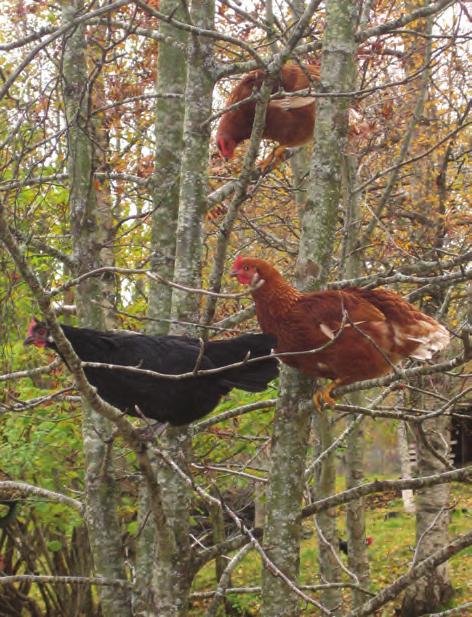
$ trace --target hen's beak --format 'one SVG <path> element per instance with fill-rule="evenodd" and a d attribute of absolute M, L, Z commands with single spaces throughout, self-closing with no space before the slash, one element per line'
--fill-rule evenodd
<path fill-rule="evenodd" d="M 34 338 L 33 336 L 29 336 L 24 340 L 23 345 L 26 345 L 33 344 L 34 340 Z"/>
<path fill-rule="evenodd" d="M 232 270 L 229 274 L 230 277 L 234 277 L 238 275 L 238 271 L 236 270 Z"/>

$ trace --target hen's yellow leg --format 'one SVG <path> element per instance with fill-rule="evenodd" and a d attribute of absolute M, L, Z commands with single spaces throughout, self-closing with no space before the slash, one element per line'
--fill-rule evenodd
<path fill-rule="evenodd" d="M 266 172 L 270 167 L 274 167 L 278 166 L 283 159 L 286 148 L 284 146 L 280 146 L 274 149 L 271 154 L 258 164 L 258 167 L 262 173 Z"/>
<path fill-rule="evenodd" d="M 325 388 L 316 390 L 313 396 L 313 404 L 317 412 L 321 412 L 324 406 L 334 407 L 336 401 L 331 395 L 332 390 L 336 388 L 341 382 L 341 379 L 336 379 Z"/>

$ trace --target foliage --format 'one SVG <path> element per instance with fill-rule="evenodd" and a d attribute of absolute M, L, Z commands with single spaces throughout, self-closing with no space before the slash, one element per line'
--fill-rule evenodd
<path fill-rule="evenodd" d="M 349 190 L 360 200 L 360 219 L 349 223 L 345 204 L 340 204 L 329 272 L 324 273 L 332 286 L 346 286 L 345 269 L 349 257 L 348 234 L 355 235 L 363 285 L 386 284 L 446 322 L 454 336 L 447 360 L 463 353 L 470 291 L 470 190 L 467 83 L 468 48 L 467 11 L 461 2 L 452 2 L 447 9 L 431 16 L 432 37 L 424 36 L 425 19 L 358 38 L 358 93 L 353 97 L 350 138 L 344 156 L 356 158 L 357 172 Z M 97 165 L 88 189 L 107 197 L 111 214 L 110 243 L 96 251 L 111 250 L 116 268 L 129 270 L 110 274 L 113 290 L 112 312 L 118 328 L 145 331 L 149 326 L 149 271 L 155 251 L 152 233 L 153 216 L 177 179 L 163 188 L 154 182 L 156 101 L 155 86 L 159 38 L 158 2 L 125 4 L 86 21 L 88 64 L 87 127 L 96 129 Z M 42 0 L 3 1 L 3 21 L 8 24 L 0 36 L 0 87 L 4 94 L 0 104 L 0 209 L 25 257 L 45 289 L 56 289 L 79 274 L 70 223 L 69 130 L 65 120 L 62 74 L 64 39 L 61 35 L 47 43 L 45 37 L 61 28 L 60 8 Z M 241 145 L 236 158 L 224 164 L 211 152 L 207 197 L 216 208 L 208 207 L 202 226 L 202 288 L 210 288 L 220 237 L 227 239 L 224 275 L 213 291 L 240 292 L 239 286 L 227 276 L 234 256 L 241 253 L 264 257 L 294 281 L 303 210 L 297 197 L 306 195 L 306 185 L 299 186 L 289 162 L 243 187 L 244 166 L 249 144 Z M 80 400 L 63 365 L 45 372 L 0 381 L 0 423 L 1 469 L 9 478 L 86 501 Z M 267 485 L 274 408 L 269 407 L 217 422 L 193 435 L 193 452 L 187 468 L 195 486 L 234 506 L 244 521 L 253 516 L 256 488 Z M 0 549 L 12 574 L 93 574 L 82 515 L 65 505 L 30 496 L 22 499 L 17 522 L 0 537 Z M 256 54 L 269 60 L 268 31 L 274 27 L 280 47 L 294 29 L 294 15 L 288 7 L 278 7 L 270 29 L 261 17 L 269 3 L 255 2 L 246 9 L 222 0 L 216 4 L 216 33 L 213 56 L 207 67 L 215 81 L 214 116 L 208 119 L 214 131 L 227 95 L 240 75 L 253 68 Z M 380 454 L 392 455 L 386 471 L 395 466 L 395 421 L 442 407 L 445 414 L 470 414 L 470 362 L 446 371 L 447 383 L 429 375 L 422 384 L 410 382 L 400 405 L 396 393 L 374 403 L 378 390 L 367 394 L 365 428 L 369 470 L 379 466 Z M 3 247 L 0 253 L 0 375 L 38 368 L 55 358 L 22 346 L 30 316 L 42 312 L 17 264 Z M 408 570 L 414 543 L 414 522 L 406 515 L 384 520 L 386 504 L 378 503 L 368 514 L 368 534 L 376 538 L 369 550 L 374 592 Z M 110 459 L 120 491 L 118 514 L 129 575 L 133 579 L 142 524 L 138 514 L 138 494 L 142 479 L 138 454 L 116 437 Z M 236 332 L 259 329 L 254 317 L 239 321 L 235 316 L 252 305 L 251 298 L 220 297 L 210 329 L 200 329 L 202 336 L 231 336 Z M 291 60 L 318 63 L 326 15 L 322 2 Z M 407 15 L 421 4 L 378 2 L 373 8 L 362 31 Z M 197 523 L 209 515 L 205 499 L 194 493 L 191 513 L 194 552 L 211 545 L 207 520 L 197 529 Z M 472 556 L 470 547 L 449 561 L 458 604 L 469 600 L 466 579 Z M 318 583 L 316 535 L 301 542 L 301 584 Z M 277 383 L 260 396 L 234 390 L 213 413 L 214 417 L 244 405 L 277 397 Z M 251 551 L 232 573 L 232 586 L 258 584 L 261 558 Z M 76 290 L 74 284 L 53 296 L 61 321 L 75 323 Z M 260 594 L 231 594 L 229 600 L 241 614 L 260 611 Z M 201 563 L 193 590 L 215 589 L 214 560 Z M 58 604 L 62 594 L 53 586 L 22 589 L 43 611 L 50 593 Z M 450 505 L 472 509 L 468 488 L 455 487 Z M 452 513 L 451 537 L 467 529 L 470 512 Z M 244 188 L 240 203 L 233 202 L 234 190 L 220 200 L 214 196 L 235 180 Z M 340 410 L 336 411 L 336 436 L 347 427 Z M 29 559 L 15 543 L 15 537 L 32 545 Z M 207 601 L 195 599 L 192 614 L 202 614 Z M 424 389 L 424 397 L 417 406 L 409 393 Z M 317 435 L 311 434 L 308 464 L 314 455 Z M 238 532 L 226 517 L 226 532 L 233 538 Z M 341 469 L 345 445 L 341 442 L 336 451 Z M 24 60 L 24 64 L 9 88 L 7 81 Z M 93 12 L 99 5 L 90 2 L 80 12 Z M 307 500 L 314 481 L 311 474 L 306 487 Z M 95 591 L 89 605 L 98 611 Z M 425 67 L 426 45 L 430 45 L 430 59 Z M 270 146 L 264 143 L 259 154 L 264 157 Z M 398 500 L 387 507 L 402 510 Z M 198 296 L 202 313 L 207 300 Z M 351 596 L 343 591 L 347 607 Z M 238 212 L 232 225 L 232 209 Z"/>

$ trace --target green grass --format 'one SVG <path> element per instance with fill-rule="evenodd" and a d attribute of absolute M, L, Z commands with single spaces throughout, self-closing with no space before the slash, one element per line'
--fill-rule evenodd
<path fill-rule="evenodd" d="M 408 569 L 414 552 L 415 542 L 415 516 L 404 514 L 401 499 L 394 498 L 389 501 L 368 500 L 366 518 L 366 535 L 374 537 L 374 542 L 368 549 L 372 582 L 372 591 L 377 591 L 389 584 Z M 472 546 L 449 560 L 450 577 L 455 591 L 450 607 L 472 601 Z M 464 484 L 452 484 L 451 504 L 457 509 L 451 514 L 450 537 L 469 531 L 472 526 L 472 486 Z M 303 540 L 301 550 L 301 584 L 316 584 L 320 582 L 318 576 L 318 557 L 317 542 L 312 521 L 308 519 L 303 522 L 304 531 L 313 531 L 312 536 Z M 255 586 L 260 584 L 260 557 L 252 551 L 238 566 L 232 577 L 233 586 Z M 193 590 L 214 590 L 215 583 L 213 562 L 199 572 Z M 260 608 L 260 596 L 256 594 L 245 594 L 237 596 L 234 603 L 240 608 L 257 615 Z M 345 537 L 345 511 L 341 507 L 338 511 L 338 527 L 340 536 Z M 195 604 L 190 614 L 195 617 L 204 613 L 203 604 Z M 385 519 L 386 512 L 398 512 L 398 517 Z M 317 613 L 307 610 L 302 613 L 308 616 Z M 399 606 L 401 600 L 397 599 L 392 605 Z M 392 614 L 391 604 L 385 614 Z M 345 598 L 349 603 L 349 592 L 345 592 Z M 338 490 L 343 488 L 341 480 Z"/>

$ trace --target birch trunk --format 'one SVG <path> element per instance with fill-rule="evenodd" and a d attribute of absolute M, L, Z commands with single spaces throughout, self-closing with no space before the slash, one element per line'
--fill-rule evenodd
<path fill-rule="evenodd" d="M 304 486 L 304 473 L 309 433 L 311 406 L 310 398 L 311 380 L 290 367 L 285 367 L 281 372 L 281 388 L 274 422 L 271 452 L 271 467 L 267 492 L 266 511 L 266 520 L 264 528 L 264 545 L 268 556 L 277 567 L 292 580 L 296 582 L 299 571 L 299 554 L 301 527 L 300 512 Z M 289 591 L 286 584 L 264 568 L 262 578 L 262 616 L 267 617 L 294 617 L 299 614 L 298 597 Z"/>
<path fill-rule="evenodd" d="M 177 226 L 176 255 L 174 274 L 174 280 L 179 283 L 196 287 L 200 287 L 201 275 L 202 226 L 206 207 L 206 195 L 208 184 L 208 166 L 210 131 L 210 126 L 206 121 L 211 116 L 212 96 L 214 83 L 210 69 L 212 61 L 212 45 L 210 39 L 192 35 L 189 42 L 189 58 L 187 82 L 185 98 L 184 141 L 185 146 L 182 159 L 180 194 L 179 198 L 180 204 Z M 172 319 L 190 322 L 198 322 L 200 299 L 198 295 L 173 289 L 172 298 Z M 203 28 L 212 29 L 214 20 L 214 1 L 194 0 L 191 10 L 192 25 Z M 189 334 L 188 328 L 184 325 L 175 324 L 172 329 L 173 334 L 184 333 Z"/>
<path fill-rule="evenodd" d="M 187 40 L 187 33 L 161 20 L 159 27 L 159 33 L 182 46 L 182 51 L 164 40 L 159 43 L 156 88 L 156 147 L 155 170 L 153 177 L 153 206 L 155 210 L 152 223 L 152 268 L 167 280 L 173 280 L 176 245 L 176 233 L 179 202 L 180 180 L 180 170 L 183 148 L 183 125 L 185 108 L 184 101 L 187 67 L 185 51 Z M 171 308 L 172 289 L 163 283 L 151 281 L 149 296 L 148 317 L 156 320 L 148 327 L 148 333 L 156 335 L 164 335 L 168 333 Z M 160 0 L 160 9 L 164 14 L 174 15 L 179 21 L 186 21 L 180 0 Z M 169 94 L 180 94 L 182 99 L 164 98 Z"/>
<path fill-rule="evenodd" d="M 343 153 L 347 143 L 349 100 L 345 97 L 323 97 L 317 101 L 317 106 L 313 152 L 306 204 L 303 212 L 299 262 L 300 271 L 308 259 L 316 262 L 322 267 L 319 288 L 326 284 L 334 249 L 336 224 L 341 198 L 341 182 Z M 357 48 L 354 37 L 354 25 L 356 21 L 356 8 L 352 0 L 327 0 L 326 5 L 326 28 L 324 36 L 321 66 L 320 87 L 323 92 L 351 91 L 355 82 L 354 56 Z M 320 543 L 320 576 L 324 582 L 336 582 L 339 578 L 339 567 L 328 544 L 337 547 L 336 522 L 332 512 L 324 512 L 317 517 Z M 318 499 L 335 493 L 335 461 L 332 453 L 322 461 L 315 492 Z M 316 416 L 315 424 L 321 451 L 325 450 L 333 441 L 329 414 L 325 412 Z M 335 608 L 342 603 L 339 589 L 331 588 L 322 591 L 321 600 L 324 605 L 336 612 Z"/>
<path fill-rule="evenodd" d="M 354 156 L 344 156 L 343 161 L 343 193 L 345 228 L 344 232 L 343 253 L 344 273 L 347 278 L 357 278 L 361 273 L 361 265 L 357 243 L 360 235 L 360 192 L 352 193 L 355 183 L 357 168 L 357 162 Z M 365 522 L 365 509 L 363 498 L 351 501 L 347 506 L 346 517 L 348 552 L 348 569 L 356 575 L 362 587 L 368 588 L 370 584 L 370 572 L 367 552 Z M 361 424 L 357 424 L 346 438 L 346 488 L 354 488 L 362 483 L 364 478 L 364 460 L 363 455 L 365 447 L 363 428 Z M 352 589 L 352 601 L 353 607 L 360 606 L 366 598 L 360 590 Z M 353 405 L 364 406 L 364 396 L 361 391 L 350 395 L 350 400 Z M 352 425 L 357 422 L 357 414 L 349 418 L 348 422 Z M 355 75 L 353 75 L 353 83 L 357 82 Z"/>
<path fill-rule="evenodd" d="M 407 432 L 407 427 L 405 422 L 399 421 L 397 428 L 397 437 L 398 451 L 401 469 L 401 479 L 409 479 L 413 477 L 412 472 L 412 467 L 409 454 L 409 450 Z M 411 514 L 415 514 L 415 503 L 413 491 L 410 489 L 404 489 L 402 492 L 402 498 L 405 512 Z"/>
<path fill-rule="evenodd" d="M 155 169 L 152 182 L 153 190 L 152 198 L 155 211 L 153 215 L 151 236 L 152 246 L 151 267 L 167 280 L 172 280 L 174 271 L 177 219 L 179 206 L 180 172 L 183 144 L 184 95 L 187 71 L 186 52 L 187 36 L 185 32 L 161 20 L 158 32 L 165 37 L 159 44 L 156 85 L 156 121 L 155 125 L 156 143 Z M 158 561 L 157 529 L 150 513 L 150 500 L 146 484 L 142 483 L 139 494 L 139 517 L 141 532 L 138 541 L 136 568 L 136 584 L 138 591 L 135 608 L 143 611 L 149 617 L 156 614 L 156 599 L 159 594 L 157 586 L 162 578 L 158 573 Z M 167 335 L 170 325 L 171 287 L 153 280 L 150 285 L 147 315 L 151 320 L 147 328 L 148 335 Z M 181 21 L 186 21 L 182 6 L 178 0 L 160 0 L 160 10 L 166 14 L 171 14 Z M 181 99 L 165 98 L 170 94 L 181 94 Z M 154 458 L 156 476 L 159 467 Z M 167 542 L 165 536 L 161 536 L 160 543 Z M 170 39 L 174 44 L 166 43 Z"/>
<path fill-rule="evenodd" d="M 113 260 L 112 252 L 99 248 L 108 246 L 110 226 L 110 202 L 105 194 L 97 195 L 93 174 L 100 163 L 94 145 L 100 138 L 93 126 L 88 112 L 90 95 L 87 68 L 84 29 L 80 24 L 67 36 L 64 43 L 63 66 L 64 99 L 69 143 L 68 169 L 70 180 L 70 198 L 71 222 L 74 257 L 78 265 L 76 274 L 80 274 L 104 265 L 109 265 Z M 126 579 L 121 539 L 121 535 L 116 513 L 117 492 L 110 460 L 109 447 L 105 441 L 112 431 L 111 423 L 95 412 L 87 405 L 83 403 L 83 428 L 85 461 L 86 509 L 85 516 L 97 575 L 113 579 Z M 105 316 L 100 306 L 109 299 L 109 288 L 99 278 L 88 278 L 77 286 L 77 309 L 80 325 L 98 328 L 106 327 Z M 127 617 L 131 615 L 130 595 L 127 589 L 99 587 L 103 617 Z M 63 22 L 74 19 L 76 12 L 83 9 L 82 0 L 63 3 Z"/>
<path fill-rule="evenodd" d="M 199 287 L 201 280 L 201 258 L 202 224 L 206 206 L 206 196 L 210 128 L 202 129 L 202 125 L 211 113 L 213 81 L 209 69 L 212 57 L 212 47 L 208 39 L 192 35 L 189 42 L 185 97 L 185 107 L 183 137 L 184 148 L 182 156 L 175 252 L 174 281 L 194 287 Z M 178 474 L 163 463 L 158 464 L 158 479 L 162 493 L 162 501 L 166 519 L 166 529 L 157 528 L 157 560 L 154 579 L 157 606 L 159 617 L 181 617 L 187 613 L 192 568 L 189 535 L 189 523 L 191 490 Z M 195 334 L 197 329 L 188 326 L 189 322 L 198 323 L 199 311 L 199 296 L 174 289 L 171 298 L 171 318 L 175 321 L 170 330 L 172 334 Z M 161 440 L 163 449 L 171 459 L 185 469 L 191 451 L 187 428 L 169 427 Z M 194 26 L 208 28 L 213 27 L 214 9 L 213 3 L 200 0 L 192 3 L 189 18 Z"/>

